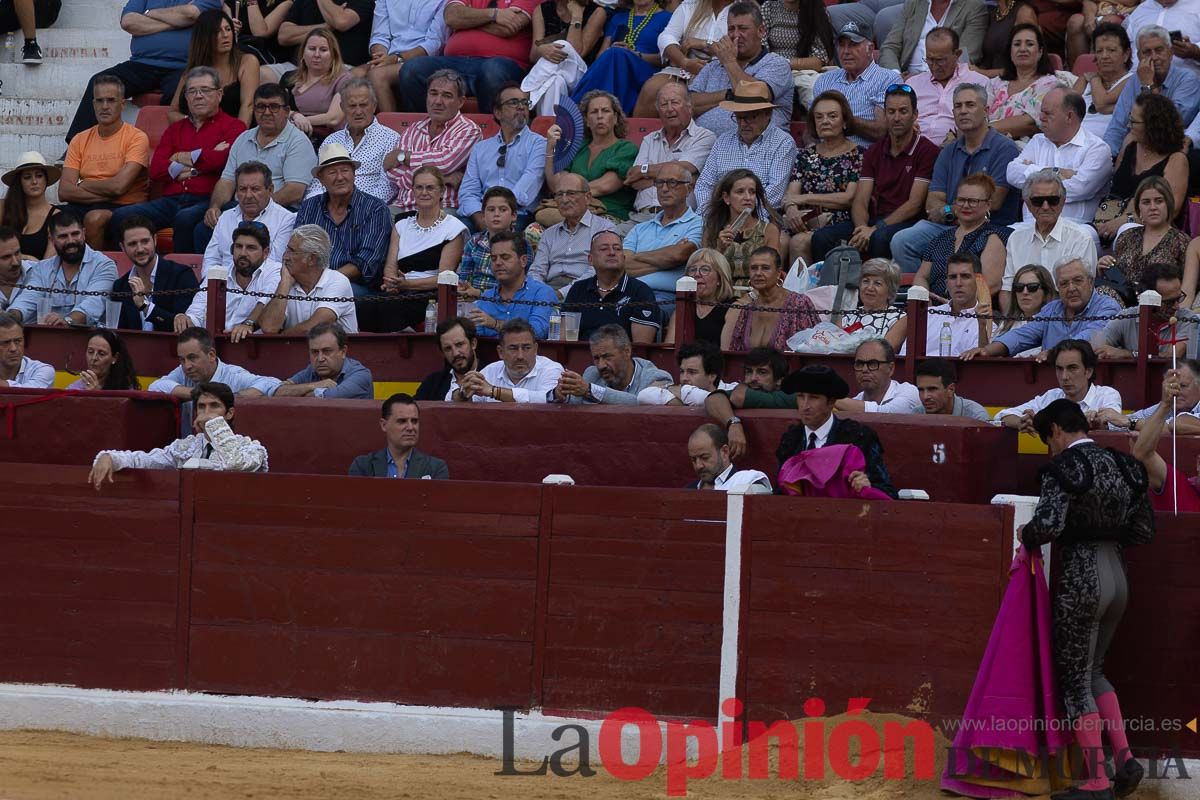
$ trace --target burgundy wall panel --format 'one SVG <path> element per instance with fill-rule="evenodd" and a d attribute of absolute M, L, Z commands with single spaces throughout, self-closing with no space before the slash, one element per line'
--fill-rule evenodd
<path fill-rule="evenodd" d="M 607 711 L 629 705 L 644 707 L 657 714 L 713 717 L 720 666 L 726 496 L 722 492 L 579 489 L 547 489 L 553 508 L 543 687 L 545 708 Z"/>
<path fill-rule="evenodd" d="M 246 477 L 216 473 L 195 475 L 189 688 L 202 691 L 491 707 L 530 704 L 541 487 L 412 481 L 375 481 L 276 475 Z"/>
<path fill-rule="evenodd" d="M 182 687 L 177 616 L 180 524 L 179 474 L 167 472 L 138 473 L 99 493 L 85 483 L 86 469 L 48 465 L 0 464 L 0 643 L 0 681 L 73 684 L 84 687 L 153 690 Z"/>
<path fill-rule="evenodd" d="M 873 710 L 958 715 L 964 706 L 999 605 L 1002 555 L 1011 511 L 1001 507 L 838 501 L 772 497 L 749 497 L 744 522 L 749 564 L 747 627 L 743 640 L 747 656 L 745 687 L 749 719 L 799 718 L 806 698 L 821 697 L 831 714 L 843 711 L 848 697 L 871 697 Z"/>

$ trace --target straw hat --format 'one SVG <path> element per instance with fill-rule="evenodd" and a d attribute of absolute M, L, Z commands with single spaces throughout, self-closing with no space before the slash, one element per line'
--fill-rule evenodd
<path fill-rule="evenodd" d="M 767 83 L 760 81 L 739 81 L 726 100 L 719 103 L 719 108 L 733 112 L 750 112 L 778 108 L 773 102 L 772 92 Z"/>
<path fill-rule="evenodd" d="M 28 151 L 21 154 L 18 160 L 18 165 L 5 173 L 0 178 L 6 186 L 12 187 L 19 178 L 21 171 L 33 167 L 40 167 L 47 173 L 47 186 L 53 185 L 61 178 L 62 168 L 49 164 L 43 155 L 36 151 Z"/>
<path fill-rule="evenodd" d="M 361 166 L 359 162 L 353 159 L 345 146 L 337 143 L 325 144 L 320 148 L 318 165 L 311 170 L 314 177 L 318 177 L 324 168 L 341 163 L 348 163 L 353 165 L 356 170 Z"/>

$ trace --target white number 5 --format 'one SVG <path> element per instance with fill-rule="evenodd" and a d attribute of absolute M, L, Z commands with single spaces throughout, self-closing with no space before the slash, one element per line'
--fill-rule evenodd
<path fill-rule="evenodd" d="M 943 443 L 937 443 L 932 445 L 933 451 L 932 462 L 936 464 L 942 464 L 946 462 L 945 447 Z"/>

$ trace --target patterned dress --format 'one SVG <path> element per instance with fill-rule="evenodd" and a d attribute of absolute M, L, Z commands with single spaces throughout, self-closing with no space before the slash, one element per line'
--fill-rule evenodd
<path fill-rule="evenodd" d="M 815 326 L 821 321 L 812 302 L 807 296 L 788 291 L 769 344 L 773 348 L 782 352 L 787 350 L 787 340 L 798 331 Z M 745 352 L 751 349 L 750 337 L 752 329 L 753 310 L 740 310 L 734 329 L 730 346 L 730 350 Z"/>
<path fill-rule="evenodd" d="M 1172 226 L 1148 254 L 1143 252 L 1145 228 L 1139 227 L 1128 230 L 1118 238 L 1113 253 L 1118 267 L 1124 274 L 1131 285 L 1138 285 L 1147 266 L 1156 263 L 1172 264 L 1183 267 L 1189 242 L 1188 236 Z"/>
<path fill-rule="evenodd" d="M 815 143 L 799 151 L 792 171 L 791 181 L 801 183 L 800 194 L 830 194 L 845 191 L 848 184 L 857 182 L 862 166 L 862 150 L 856 147 L 846 153 L 827 158 L 819 155 Z M 850 211 L 846 210 L 832 210 L 829 224 L 836 224 L 850 221 Z"/>
<path fill-rule="evenodd" d="M 1073 721 L 1098 710 L 1094 698 L 1113 689 L 1103 675 L 1103 658 L 1123 611 L 1127 592 L 1121 548 L 1129 545 L 1149 543 L 1154 535 L 1154 517 L 1147 494 L 1148 479 L 1144 467 L 1127 454 L 1085 441 L 1060 453 L 1041 473 L 1041 497 L 1030 522 L 1023 527 L 1022 540 L 1027 547 L 1055 542 L 1054 558 L 1061 564 L 1053 589 L 1054 657 L 1058 684 L 1069 720 Z"/>
<path fill-rule="evenodd" d="M 723 253 L 730 264 L 732 281 L 736 285 L 744 285 L 748 283 L 748 263 L 750 255 L 754 250 L 766 244 L 765 234 L 768 222 L 760 220 L 748 233 L 742 234 Z"/>
<path fill-rule="evenodd" d="M 1040 126 L 1040 109 L 1042 97 L 1060 83 L 1054 74 L 1039 77 L 1026 88 L 1015 94 L 1009 95 L 1009 81 L 999 77 L 992 78 L 989 84 L 988 92 L 991 99 L 988 118 L 992 123 L 1022 114 L 1028 114 L 1036 124 Z"/>

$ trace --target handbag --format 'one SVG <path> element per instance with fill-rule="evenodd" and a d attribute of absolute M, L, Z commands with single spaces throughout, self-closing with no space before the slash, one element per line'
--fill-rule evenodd
<path fill-rule="evenodd" d="M 1120 198 L 1112 196 L 1100 203 L 1094 216 L 1093 225 L 1103 224 L 1128 215 L 1128 208 L 1132 198 Z"/>
<path fill-rule="evenodd" d="M 1118 266 L 1112 265 L 1098 273 L 1095 284 L 1096 289 L 1117 299 L 1126 307 L 1131 307 L 1137 305 L 1137 290 L 1135 286 L 1131 285 L 1125 273 Z"/>

